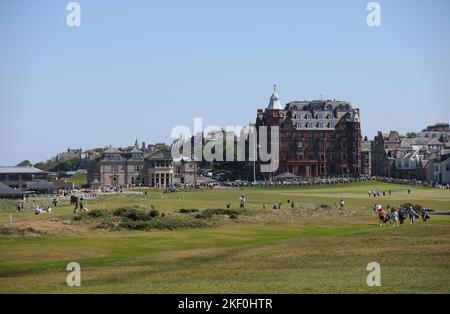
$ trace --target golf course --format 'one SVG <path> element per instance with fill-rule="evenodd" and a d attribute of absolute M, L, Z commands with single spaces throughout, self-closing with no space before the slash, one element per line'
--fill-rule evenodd
<path fill-rule="evenodd" d="M 35 215 L 34 208 L 36 204 L 47 206 L 52 199 L 38 198 L 28 201 L 24 212 L 17 213 L 14 201 L 0 200 L 0 293 L 294 293 L 450 293 L 450 190 L 445 190 L 377 182 L 373 181 L 335 185 L 231 188 L 219 188 L 212 190 L 190 190 L 171 193 L 151 189 L 133 190 L 115 194 L 105 194 L 94 200 L 86 200 L 84 206 L 90 211 L 75 214 L 68 198 L 60 200 L 60 204 L 50 213 Z M 396 227 L 389 223 L 381 227 L 373 210 L 374 203 L 397 208 L 404 203 L 417 204 L 429 209 L 430 219 L 424 223 L 419 217 L 413 225 L 408 221 Z M 69 287 L 65 281 L 69 271 L 65 267 L 72 262 L 78 262 L 81 268 L 81 286 Z M 381 268 L 381 286 L 369 287 L 366 282 L 369 272 L 366 268 L 370 262 L 378 262 Z M 386 191 L 386 196 L 369 197 L 368 190 Z M 239 208 L 239 196 L 245 194 L 246 201 L 244 209 Z M 282 203 L 281 209 L 273 210 L 274 203 Z M 342 198 L 346 204 L 341 209 L 339 203 Z"/>

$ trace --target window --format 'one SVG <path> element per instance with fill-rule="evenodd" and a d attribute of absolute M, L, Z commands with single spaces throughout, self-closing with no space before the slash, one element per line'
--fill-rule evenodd
<path fill-rule="evenodd" d="M 323 118 L 323 113 L 319 112 L 321 113 L 318 113 L 317 119 L 322 120 Z"/>
<path fill-rule="evenodd" d="M 303 142 L 301 141 L 297 141 L 297 148 L 301 149 L 302 147 L 303 149 Z"/>
<path fill-rule="evenodd" d="M 137 172 L 141 171 L 140 170 L 140 166 L 138 165 L 136 165 L 135 170 Z"/>
<path fill-rule="evenodd" d="M 330 121 L 329 124 L 329 128 L 335 128 L 335 122 L 334 121 Z"/>
<path fill-rule="evenodd" d="M 137 160 L 141 159 L 142 158 L 142 154 L 138 153 L 133 153 L 132 155 L 132 159 Z"/>
<path fill-rule="evenodd" d="M 301 114 L 300 113 L 296 113 L 295 115 L 295 119 L 297 120 L 301 120 Z"/>
<path fill-rule="evenodd" d="M 318 128 L 323 128 L 323 121 L 319 121 L 318 124 Z"/>
<path fill-rule="evenodd" d="M 309 120 L 313 119 L 312 118 L 312 115 L 309 111 L 306 115 L 306 119 Z"/>
<path fill-rule="evenodd" d="M 297 129 L 301 128 L 301 122 L 299 121 L 297 121 L 295 125 L 295 126 Z"/>
<path fill-rule="evenodd" d="M 312 122 L 310 121 L 308 121 L 306 125 L 306 128 L 312 128 Z"/>

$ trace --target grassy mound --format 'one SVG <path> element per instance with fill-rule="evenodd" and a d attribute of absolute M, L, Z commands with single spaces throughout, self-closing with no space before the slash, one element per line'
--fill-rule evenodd
<path fill-rule="evenodd" d="M 86 223 L 92 225 L 95 229 L 109 231 L 132 230 L 149 230 L 153 229 L 162 230 L 172 230 L 186 228 L 199 228 L 209 226 L 213 224 L 196 220 L 195 218 L 189 215 L 184 215 L 176 213 L 171 214 L 161 213 L 157 210 L 153 208 L 149 209 L 144 209 L 137 207 L 123 207 L 113 210 L 93 210 L 87 213 L 79 213 L 72 218 L 75 223 Z"/>

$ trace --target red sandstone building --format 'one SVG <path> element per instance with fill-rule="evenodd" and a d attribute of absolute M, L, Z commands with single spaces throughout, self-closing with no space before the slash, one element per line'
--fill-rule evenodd
<path fill-rule="evenodd" d="M 349 102 L 331 100 L 303 101 L 293 101 L 282 107 L 275 89 L 267 109 L 258 109 L 257 114 L 256 127 L 263 126 L 279 126 L 280 149 L 279 153 L 280 161 L 277 173 L 289 172 L 302 177 L 311 177 L 344 175 L 359 176 L 361 172 L 361 133 L 359 113 L 359 109 L 354 109 Z"/>

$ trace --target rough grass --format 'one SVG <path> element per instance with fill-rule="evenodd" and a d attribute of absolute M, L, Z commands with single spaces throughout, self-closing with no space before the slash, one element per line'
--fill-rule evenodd
<path fill-rule="evenodd" d="M 383 205 L 397 206 L 405 201 L 444 211 L 450 209 L 450 191 L 414 188 L 411 195 L 407 195 L 407 187 L 374 183 L 356 185 L 328 186 L 305 188 L 246 189 L 242 191 L 197 191 L 167 195 L 152 191 L 146 195 L 123 195 L 106 197 L 86 205 L 90 210 L 108 208 L 112 210 L 125 206 L 149 209 L 151 204 L 159 211 L 168 215 L 189 216 L 193 219 L 198 212 L 178 213 L 181 208 L 198 209 L 225 208 L 226 203 L 232 202 L 232 209 L 237 210 L 239 195 L 245 193 L 247 201 L 245 214 L 239 215 L 238 223 L 225 216 L 221 224 L 197 229 L 101 232 L 75 225 L 62 225 L 61 221 L 72 217 L 69 205 L 59 206 L 51 216 L 35 216 L 31 213 L 14 214 L 15 225 L 36 228 L 40 223 L 57 230 L 54 235 L 26 236 L 5 236 L 0 238 L 0 293 L 22 292 L 79 293 L 136 293 L 309 293 L 320 292 L 340 293 L 363 292 L 412 293 L 419 292 L 450 293 L 450 216 L 433 216 L 427 223 L 407 224 L 394 228 L 391 224 L 380 228 L 372 211 L 374 200 L 367 195 L 369 188 L 392 189 L 393 195 L 380 198 Z M 64 266 L 73 261 L 79 262 L 82 269 L 82 288 L 69 288 L 65 283 L 67 273 Z M 370 288 L 366 286 L 367 264 L 373 261 L 380 263 L 382 271 L 382 287 Z M 342 196 L 348 208 L 342 212 L 333 208 Z M 282 210 L 274 211 L 270 207 L 276 202 L 283 202 Z M 0 221 L 9 222 L 9 213 L 0 213 Z M 287 199 L 296 201 L 294 210 L 287 203 Z M 319 204 L 330 205 L 318 211 Z M 49 221 L 50 217 L 58 217 L 60 221 Z M 265 202 L 268 209 L 261 209 Z"/>

